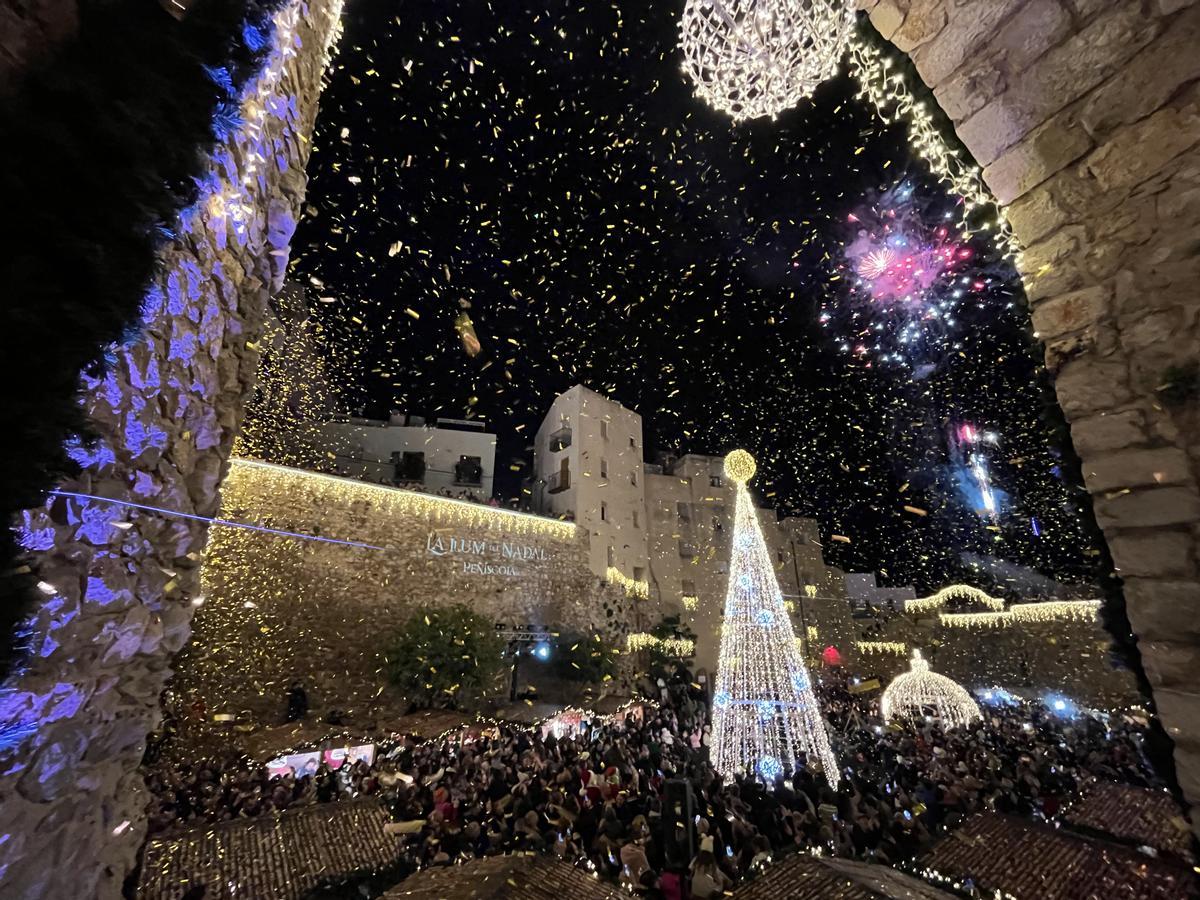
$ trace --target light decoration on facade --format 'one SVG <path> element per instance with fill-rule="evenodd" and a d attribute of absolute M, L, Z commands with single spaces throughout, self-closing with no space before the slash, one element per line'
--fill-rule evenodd
<path fill-rule="evenodd" d="M 693 611 L 698 608 L 699 598 L 695 595 L 681 595 L 681 605 L 686 610 Z"/>
<path fill-rule="evenodd" d="M 776 116 L 810 96 L 817 86 L 834 75 L 849 44 L 854 26 L 854 4 L 845 0 L 687 0 L 681 20 L 681 46 L 684 57 L 684 71 L 692 78 L 696 94 L 714 108 L 731 116 L 735 121 Z"/>
<path fill-rule="evenodd" d="M 660 638 L 647 632 L 639 632 L 628 635 L 627 640 L 627 651 L 632 653 L 655 649 L 669 656 L 676 657 L 688 657 L 693 655 L 695 647 L 694 642 L 688 639 L 680 638 Z"/>
<path fill-rule="evenodd" d="M 890 71 L 891 62 L 881 51 L 856 37 L 849 44 L 850 68 L 859 85 L 859 97 L 870 101 L 883 121 L 889 124 L 902 122 L 906 125 L 910 143 L 935 176 L 963 200 L 961 228 L 966 232 L 987 234 L 1001 253 L 1019 267 L 1022 247 L 985 183 L 980 169 L 949 146 L 942 137 L 931 114 L 913 94 L 901 73 Z M 970 222 L 977 211 L 995 208 L 995 217 L 974 226 Z"/>
<path fill-rule="evenodd" d="M 1015 604 L 1007 611 L 951 614 L 939 614 L 939 622 L 950 627 L 971 628 L 1005 627 L 1022 623 L 1043 623 L 1055 621 L 1096 621 L 1102 603 L 1099 599 L 1098 600 L 1055 601 Z"/>
<path fill-rule="evenodd" d="M 775 778 L 795 771 L 801 754 L 820 765 L 829 784 L 837 785 L 838 771 L 808 671 L 803 661 L 746 483 L 756 470 L 752 456 L 744 451 L 735 451 L 726 457 L 725 473 L 737 485 L 731 560 L 713 705 L 713 766 L 729 781 L 739 772 L 771 784 Z"/>
<path fill-rule="evenodd" d="M 856 641 L 853 645 L 856 650 L 867 655 L 897 654 L 902 655 L 907 652 L 907 646 L 904 642 L 888 641 Z"/>
<path fill-rule="evenodd" d="M 885 689 L 881 702 L 881 714 L 886 721 L 914 719 L 919 720 L 929 714 L 937 717 L 944 728 L 960 727 L 982 719 L 981 711 L 967 691 L 951 679 L 931 671 L 927 661 L 922 658 L 919 650 L 913 650 L 910 671 L 899 675 Z"/>
<path fill-rule="evenodd" d="M 419 518 L 459 526 L 493 529 L 513 534 L 532 535 L 563 541 L 574 540 L 578 527 L 573 523 L 455 499 L 441 497 L 248 459 L 232 459 L 230 472 L 223 486 L 223 508 L 242 509 L 263 495 L 285 497 L 304 491 L 311 495 L 324 496 L 339 504 L 364 503 L 388 514 Z"/>
<path fill-rule="evenodd" d="M 609 583 L 619 585 L 623 587 L 627 595 L 644 600 L 649 598 L 649 582 L 636 580 L 624 575 L 618 568 L 611 566 L 606 569 L 606 579 Z"/>
<path fill-rule="evenodd" d="M 1095 621 L 1102 605 L 1102 600 L 1082 600 L 1078 601 L 1053 601 L 1018 604 L 1012 605 L 1009 610 L 1014 620 L 1021 622 L 1042 622 L 1066 620 Z"/>
<path fill-rule="evenodd" d="M 948 602 L 957 600 L 982 605 L 993 611 L 1002 611 L 1005 607 L 1005 600 L 993 597 L 982 590 L 969 585 L 957 584 L 945 587 L 933 594 L 926 597 L 906 601 L 904 608 L 905 613 L 921 614 L 933 612 L 944 608 Z"/>
<path fill-rule="evenodd" d="M 1001 627 L 1012 623 L 1012 615 L 1007 612 L 981 612 L 977 613 L 939 614 L 939 623 L 950 627 L 969 628 Z"/>

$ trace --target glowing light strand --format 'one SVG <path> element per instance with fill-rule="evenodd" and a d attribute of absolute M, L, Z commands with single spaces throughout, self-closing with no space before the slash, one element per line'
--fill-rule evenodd
<path fill-rule="evenodd" d="M 886 721 L 918 719 L 930 714 L 935 715 L 945 728 L 959 727 L 983 719 L 979 707 L 964 688 L 945 676 L 932 672 L 918 650 L 913 650 L 910 671 L 897 676 L 885 689 L 881 702 L 881 714 Z"/>
<path fill-rule="evenodd" d="M 820 765 L 829 784 L 837 784 L 838 771 L 808 672 L 802 658 L 745 480 L 734 476 L 753 471 L 742 456 L 731 455 L 725 472 L 737 486 L 732 556 L 721 636 L 713 718 L 713 765 L 728 781 L 741 772 L 771 784 L 776 777 L 795 771 L 801 753 Z"/>
<path fill-rule="evenodd" d="M 610 583 L 619 585 L 623 587 L 627 595 L 644 600 L 649 598 L 649 585 L 647 581 L 634 579 L 624 575 L 618 568 L 609 566 L 606 571 L 606 580 Z"/>
<path fill-rule="evenodd" d="M 1054 601 L 1014 604 L 1008 611 L 975 613 L 939 614 L 939 621 L 946 626 L 967 628 L 1002 627 L 1022 623 L 1042 623 L 1056 621 L 1095 621 L 1103 601 L 1095 600 L 1075 601 Z"/>
<path fill-rule="evenodd" d="M 924 613 L 942 609 L 950 600 L 961 600 L 980 604 L 993 611 L 1002 611 L 1005 607 L 1005 600 L 993 597 L 982 590 L 969 585 L 957 584 L 947 586 L 926 597 L 906 601 L 904 609 L 908 613 Z"/>
<path fill-rule="evenodd" d="M 889 72 L 891 61 L 879 50 L 856 37 L 849 42 L 850 68 L 860 87 L 858 96 L 871 102 L 882 120 L 889 124 L 903 122 L 907 127 L 910 143 L 935 176 L 964 201 L 961 227 L 968 233 L 988 233 L 1002 255 L 1019 267 L 1022 249 L 1002 210 L 988 189 L 977 166 L 965 160 L 943 140 L 931 115 L 909 89 L 902 74 Z M 973 212 L 990 207 L 996 208 L 996 218 L 973 228 L 968 220 Z"/>
<path fill-rule="evenodd" d="M 304 482 L 310 482 L 309 486 L 331 491 L 350 499 L 383 504 L 392 512 L 431 517 L 470 525 L 490 527 L 516 533 L 534 533 L 562 540 L 574 539 L 578 527 L 573 523 L 467 501 L 427 494 L 249 459 L 234 459 L 223 491 L 227 498 L 233 498 L 236 507 L 236 492 L 244 481 L 269 479 L 275 482 L 273 488 L 281 493 L 304 488 Z"/>
<path fill-rule="evenodd" d="M 651 649 L 657 649 L 670 656 L 687 657 L 693 655 L 695 647 L 693 640 L 678 638 L 660 638 L 644 631 L 627 635 L 627 651 L 632 652 L 638 652 Z"/>
<path fill-rule="evenodd" d="M 904 642 L 888 641 L 856 641 L 853 645 L 857 651 L 870 655 L 890 653 L 900 655 L 907 653 L 907 646 Z"/>

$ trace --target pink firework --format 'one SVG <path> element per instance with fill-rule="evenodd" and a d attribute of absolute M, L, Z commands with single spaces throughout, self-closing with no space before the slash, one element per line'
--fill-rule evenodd
<path fill-rule="evenodd" d="M 875 279 L 883 275 L 896 259 L 896 254 L 887 247 L 869 252 L 860 263 L 858 271 L 864 278 Z"/>
<path fill-rule="evenodd" d="M 928 230 L 918 227 L 905 216 L 898 217 L 889 209 L 881 217 L 880 225 L 873 229 L 860 228 L 855 239 L 846 246 L 845 255 L 862 281 L 872 300 L 879 303 L 922 302 L 943 277 L 971 255 L 971 251 L 957 242 L 944 227 Z"/>

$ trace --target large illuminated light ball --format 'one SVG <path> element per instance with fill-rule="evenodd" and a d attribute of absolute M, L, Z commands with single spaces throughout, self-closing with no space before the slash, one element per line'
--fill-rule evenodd
<path fill-rule="evenodd" d="M 756 472 L 756 464 L 752 455 L 747 451 L 739 449 L 731 452 L 724 458 L 724 471 L 727 477 L 737 483 L 742 484 L 746 483 L 753 478 Z"/>
<path fill-rule="evenodd" d="M 835 75 L 854 28 L 854 3 L 849 0 L 687 0 L 681 20 L 681 46 L 684 56 L 684 70 L 692 79 L 697 95 L 714 108 L 730 115 L 735 121 L 776 116 L 811 95 L 819 84 Z"/>

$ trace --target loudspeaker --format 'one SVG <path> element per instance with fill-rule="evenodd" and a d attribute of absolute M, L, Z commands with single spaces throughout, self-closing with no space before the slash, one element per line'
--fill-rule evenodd
<path fill-rule="evenodd" d="M 670 867 L 687 867 L 695 856 L 695 801 L 690 782 L 685 779 L 670 779 L 665 784 L 664 797 L 663 824 L 664 856 L 666 865 Z"/>

